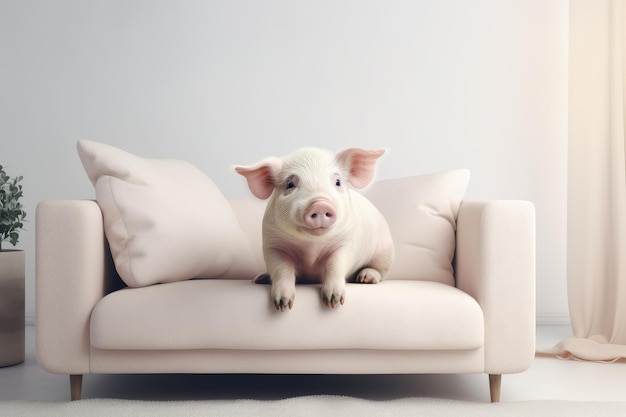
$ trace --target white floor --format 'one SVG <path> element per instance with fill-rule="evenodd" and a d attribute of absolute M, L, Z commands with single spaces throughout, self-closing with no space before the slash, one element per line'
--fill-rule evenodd
<path fill-rule="evenodd" d="M 269 399 L 322 394 L 345 395 L 371 399 L 383 399 L 413 397 L 437 397 L 462 400 L 488 401 L 489 393 L 487 377 L 483 375 L 439 375 L 329 376 L 325 375 L 297 376 L 273 375 L 86 375 L 83 382 L 83 398 L 161 399 L 166 400 L 186 399 L 190 400 L 248 398 Z M 551 400 L 607 401 L 626 401 L 626 363 L 606 364 L 566 361 L 550 358 L 537 358 L 530 370 L 520 374 L 502 376 L 502 401 Z M 20 365 L 0 369 L 0 401 L 11 400 L 64 401 L 69 400 L 69 380 L 68 376 L 48 374 L 37 365 L 35 353 L 35 329 L 30 325 L 27 329 L 27 344 L 26 361 Z M 561 326 L 540 326 L 537 331 L 537 345 L 541 348 L 549 347 L 571 334 L 569 327 Z"/>

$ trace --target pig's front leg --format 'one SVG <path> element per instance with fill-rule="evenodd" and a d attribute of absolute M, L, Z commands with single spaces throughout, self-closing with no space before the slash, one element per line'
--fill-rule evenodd
<path fill-rule="evenodd" d="M 339 304 L 343 305 L 345 301 L 346 279 L 349 269 L 348 259 L 350 259 L 350 254 L 343 251 L 337 251 L 328 261 L 321 289 L 322 302 L 329 308 L 333 308 Z"/>
<path fill-rule="evenodd" d="M 335 278 L 329 279 L 327 278 L 322 286 L 321 292 L 322 294 L 322 301 L 326 307 L 333 308 L 339 304 L 343 305 L 345 301 L 345 279 L 339 279 Z"/>
<path fill-rule="evenodd" d="M 272 281 L 271 290 L 271 296 L 277 310 L 284 312 L 287 308 L 292 310 L 295 298 L 295 274 L 283 273 L 276 273 L 270 276 Z"/>
<path fill-rule="evenodd" d="M 277 310 L 283 312 L 287 309 L 292 309 L 295 297 L 295 284 L 296 282 L 295 269 L 292 263 L 288 262 L 284 257 L 279 254 L 270 254 L 266 258 L 266 263 L 268 270 L 268 274 L 271 281 L 271 298 Z"/>

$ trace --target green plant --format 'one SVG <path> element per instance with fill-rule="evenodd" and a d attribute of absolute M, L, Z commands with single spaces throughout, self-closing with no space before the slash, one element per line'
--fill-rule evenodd
<path fill-rule="evenodd" d="M 14 246 L 18 243 L 19 237 L 19 233 L 23 228 L 23 224 L 26 214 L 19 200 L 23 196 L 22 187 L 19 183 L 23 178 L 22 175 L 11 179 L 6 173 L 0 164 L 0 251 L 2 248 L 2 242 L 8 240 Z"/>

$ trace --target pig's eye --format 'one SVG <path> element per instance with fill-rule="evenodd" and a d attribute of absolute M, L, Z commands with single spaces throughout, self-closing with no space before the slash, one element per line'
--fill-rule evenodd
<path fill-rule="evenodd" d="M 340 179 L 336 179 L 336 181 L 335 185 L 338 187 L 342 186 L 341 185 L 341 181 Z"/>
<path fill-rule="evenodd" d="M 284 184 L 285 188 L 284 195 L 288 195 L 295 190 L 294 189 L 298 186 L 299 178 L 294 175 L 287 178 Z"/>

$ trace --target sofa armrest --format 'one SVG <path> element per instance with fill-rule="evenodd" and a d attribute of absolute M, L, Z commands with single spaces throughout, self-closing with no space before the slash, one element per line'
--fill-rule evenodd
<path fill-rule="evenodd" d="M 98 301 L 116 286 L 119 279 L 111 264 L 110 254 L 104 235 L 102 213 L 96 202 L 85 200 L 49 200 L 38 203 L 36 211 L 36 304 L 37 326 L 37 358 L 42 367 L 51 373 L 80 374 L 89 372 L 89 323 L 92 310 Z"/>
<path fill-rule="evenodd" d="M 527 201 L 464 201 L 461 205 L 457 220 L 457 237 L 455 275 L 457 287 L 473 296 L 482 307 L 485 318 L 485 372 L 491 374 L 504 374 L 524 371 L 532 364 L 535 348 L 535 212 L 533 204 Z"/>

